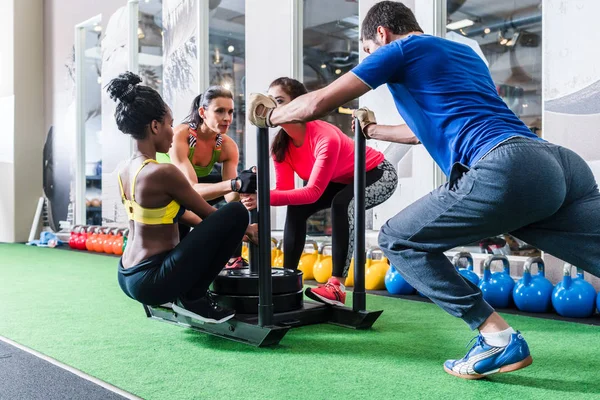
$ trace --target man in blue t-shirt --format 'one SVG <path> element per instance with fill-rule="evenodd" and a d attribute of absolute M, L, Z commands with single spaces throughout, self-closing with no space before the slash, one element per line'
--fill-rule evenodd
<path fill-rule="evenodd" d="M 449 179 L 447 183 L 409 206 L 385 223 L 379 234 L 379 244 L 390 261 L 410 284 L 450 314 L 462 318 L 471 329 L 479 329 L 478 340 L 463 359 L 446 361 L 443 366 L 448 373 L 466 379 L 478 379 L 494 373 L 514 371 L 530 365 L 532 361 L 528 346 L 521 334 L 509 326 L 484 299 L 479 288 L 462 277 L 443 252 L 505 232 L 600 277 L 600 194 L 592 172 L 586 162 L 574 152 L 547 142 L 534 135 L 505 104 L 498 95 L 488 69 L 479 56 L 468 46 L 423 33 L 410 9 L 398 2 L 382 1 L 371 7 L 363 22 L 361 42 L 369 55 L 361 64 L 326 87 L 299 97 L 284 106 L 277 107 L 273 100 L 261 94 L 251 94 L 248 114 L 252 124 L 261 127 L 313 120 L 380 85 L 387 84 L 406 126 L 377 126 L 373 113 L 365 108 L 355 112 L 365 137 L 407 144 L 422 143 Z"/>

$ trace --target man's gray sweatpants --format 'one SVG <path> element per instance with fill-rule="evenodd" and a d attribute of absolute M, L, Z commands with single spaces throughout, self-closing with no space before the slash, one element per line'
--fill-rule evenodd
<path fill-rule="evenodd" d="M 514 137 L 502 143 L 469 168 L 459 163 L 454 165 L 448 182 L 411 205 L 389 220 L 382 228 L 379 235 L 379 245 L 392 264 L 410 284 L 450 314 L 463 319 L 471 329 L 476 329 L 492 314 L 493 308 L 485 302 L 480 289 L 461 277 L 443 252 L 487 237 L 508 233 L 546 252 L 583 269 L 596 276 L 600 276 L 600 194 L 592 172 L 586 162 L 573 151 L 544 141 L 520 137 Z"/>

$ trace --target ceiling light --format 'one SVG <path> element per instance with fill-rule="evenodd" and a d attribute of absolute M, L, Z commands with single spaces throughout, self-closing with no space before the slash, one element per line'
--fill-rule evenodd
<path fill-rule="evenodd" d="M 231 53 L 235 50 L 235 47 L 233 45 L 229 45 L 231 46 L 228 46 L 228 52 Z"/>
<path fill-rule="evenodd" d="M 322 64 L 321 67 L 321 69 L 325 69 L 327 67 L 326 64 Z"/>
<path fill-rule="evenodd" d="M 341 72 L 341 69 L 336 69 L 335 72 L 335 74 L 339 74 L 337 75 L 341 74 L 342 70 Z"/>
<path fill-rule="evenodd" d="M 231 88 L 231 84 L 229 82 L 225 82 L 221 85 L 227 90 L 230 90 Z"/>
<path fill-rule="evenodd" d="M 506 45 L 508 43 L 508 39 L 505 38 L 500 41 L 500 45 Z"/>
<path fill-rule="evenodd" d="M 522 105 L 523 108 L 527 108 L 528 106 L 528 104 L 526 103 Z"/>
<path fill-rule="evenodd" d="M 446 26 L 448 30 L 456 30 L 460 29 L 474 25 L 474 21 L 473 21 L 469 19 L 464 19 L 448 24 Z"/>
<path fill-rule="evenodd" d="M 96 24 L 93 29 L 96 32 L 101 32 L 102 30 L 102 26 L 98 24 Z"/>
<path fill-rule="evenodd" d="M 485 34 L 489 34 L 491 31 L 491 29 L 489 28 L 485 28 L 484 31 Z"/>

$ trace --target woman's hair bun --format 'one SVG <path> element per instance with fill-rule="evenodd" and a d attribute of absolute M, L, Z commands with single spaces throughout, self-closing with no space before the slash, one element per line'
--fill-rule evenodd
<path fill-rule="evenodd" d="M 107 87 L 107 91 L 112 99 L 116 101 L 118 100 L 123 103 L 132 103 L 136 96 L 136 86 L 143 81 L 138 75 L 128 71 L 119 75 L 118 77 L 111 80 Z"/>

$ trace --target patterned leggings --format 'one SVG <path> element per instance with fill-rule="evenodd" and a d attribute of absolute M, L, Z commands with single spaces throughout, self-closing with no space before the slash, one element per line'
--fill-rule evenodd
<path fill-rule="evenodd" d="M 353 242 L 354 222 L 354 184 L 332 183 L 327 186 L 323 194 L 315 203 L 302 205 L 288 206 L 283 238 L 284 268 L 296 269 L 305 245 L 307 227 L 306 223 L 309 217 L 320 210 L 331 208 L 332 230 L 332 248 L 333 276 L 346 276 L 354 250 Z M 397 187 L 398 179 L 395 168 L 385 159 L 377 167 L 366 173 L 366 185 L 365 198 L 366 210 L 383 203 L 393 194 Z"/>

